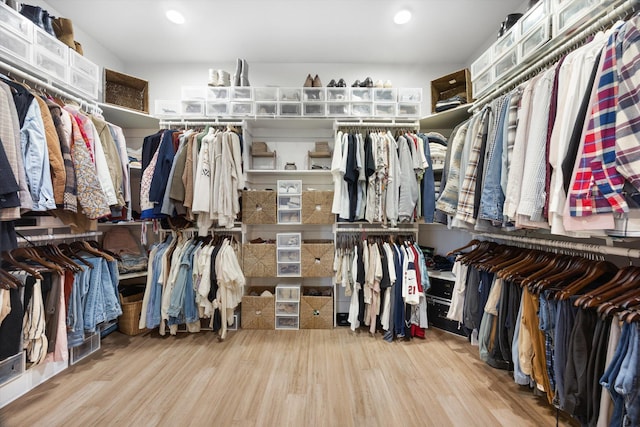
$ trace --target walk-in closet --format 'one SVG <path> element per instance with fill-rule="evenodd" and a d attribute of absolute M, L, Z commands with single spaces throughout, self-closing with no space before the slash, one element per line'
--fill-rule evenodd
<path fill-rule="evenodd" d="M 3 0 L 0 9 L 0 426 L 497 426 L 640 427 L 640 3 L 636 0 L 327 0 L 152 1 Z"/>

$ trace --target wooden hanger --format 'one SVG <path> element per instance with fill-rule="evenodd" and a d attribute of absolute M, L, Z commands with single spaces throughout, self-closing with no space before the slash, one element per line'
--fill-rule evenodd
<path fill-rule="evenodd" d="M 521 280 L 521 286 L 527 286 L 532 292 L 537 281 L 547 276 L 550 276 L 564 269 L 568 265 L 571 260 L 571 257 L 567 255 L 554 255 L 549 263 L 543 267 L 538 269 Z"/>
<path fill-rule="evenodd" d="M 594 281 L 604 276 L 610 280 L 618 270 L 616 266 L 610 262 L 606 261 L 599 261 L 589 265 L 587 270 L 584 275 L 577 280 L 567 286 L 556 295 L 556 299 L 561 300 L 565 300 L 586 287 L 594 283 Z"/>
<path fill-rule="evenodd" d="M 9 273 L 5 269 L 0 269 L 0 286 L 5 289 L 16 289 L 20 286 L 23 286 L 22 282 Z"/>
<path fill-rule="evenodd" d="M 85 241 L 76 241 L 70 244 L 72 249 L 79 251 L 84 251 L 96 256 L 103 258 L 108 261 L 115 261 L 115 259 L 109 255 L 101 251 L 96 249 L 90 245 Z"/>
<path fill-rule="evenodd" d="M 94 269 L 93 264 L 92 264 L 83 258 L 78 254 L 77 254 L 71 246 L 67 244 L 58 244 L 59 249 L 67 256 L 71 258 L 74 258 L 79 261 L 83 264 L 91 269 Z"/>
<path fill-rule="evenodd" d="M 33 248 L 29 247 L 23 248 L 17 248 L 12 250 L 11 253 L 15 259 L 21 257 L 37 263 L 44 267 L 55 271 L 60 274 L 64 274 L 64 269 L 59 265 L 46 260 Z"/>
<path fill-rule="evenodd" d="M 474 239 L 465 245 L 461 247 L 448 252 L 447 255 L 448 256 L 456 255 L 460 253 L 464 250 L 472 247 L 477 245 L 481 243 L 478 239 Z"/>
<path fill-rule="evenodd" d="M 39 279 L 43 279 L 43 277 L 40 273 L 30 266 L 15 259 L 12 254 L 8 251 L 3 251 L 1 255 L 2 259 L 11 265 L 30 274 L 32 276 Z"/>
<path fill-rule="evenodd" d="M 584 308 L 592 308 L 597 306 L 604 302 L 609 300 L 631 288 L 637 288 L 637 280 L 640 275 L 640 268 L 630 266 L 620 269 L 618 272 L 611 280 L 594 290 L 587 293 L 575 301 L 574 305 Z"/>

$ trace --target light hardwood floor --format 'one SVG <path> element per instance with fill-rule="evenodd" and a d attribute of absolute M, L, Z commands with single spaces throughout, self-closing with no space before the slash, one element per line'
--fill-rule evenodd
<path fill-rule="evenodd" d="M 101 350 L 0 410 L 0 426 L 367 426 L 555 426 L 555 411 L 527 389 L 516 385 L 506 372 L 493 369 L 478 359 L 476 347 L 471 347 L 464 339 L 433 329 L 428 330 L 426 340 L 388 343 L 365 333 L 355 334 L 344 327 L 331 330 L 269 331 L 242 330 L 229 333 L 228 339 L 220 344 L 211 333 L 183 334 L 173 337 L 160 337 L 155 332 L 131 338 L 116 332 L 104 338 Z M 561 418 L 561 426 L 570 422 Z"/>

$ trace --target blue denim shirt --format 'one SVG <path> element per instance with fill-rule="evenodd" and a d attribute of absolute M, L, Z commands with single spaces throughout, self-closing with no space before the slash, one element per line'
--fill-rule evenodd
<path fill-rule="evenodd" d="M 423 178 L 421 183 L 422 187 L 423 217 L 425 223 L 433 223 L 435 211 L 435 187 L 433 165 L 431 157 L 428 137 L 423 134 L 416 135 L 423 140 L 424 152 L 428 165 L 424 172 Z"/>

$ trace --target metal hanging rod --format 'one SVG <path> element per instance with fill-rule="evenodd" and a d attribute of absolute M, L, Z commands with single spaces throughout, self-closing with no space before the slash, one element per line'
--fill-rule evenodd
<path fill-rule="evenodd" d="M 418 234 L 418 227 L 410 227 L 405 228 L 399 227 L 347 227 L 336 227 L 335 231 L 337 234 L 342 233 L 360 233 L 365 232 L 371 234 L 396 234 L 407 233 Z"/>
<path fill-rule="evenodd" d="M 477 111 L 494 99 L 507 93 L 522 83 L 530 79 L 544 70 L 550 65 L 556 63 L 560 58 L 581 46 L 587 41 L 588 37 L 610 26 L 618 20 L 633 13 L 639 6 L 639 0 L 626 0 L 617 6 L 605 7 L 594 13 L 600 16 L 596 20 L 586 27 L 576 32 L 572 35 L 562 35 L 551 40 L 539 50 L 547 53 L 533 63 L 522 67 L 522 70 L 504 82 L 500 84 L 498 88 L 475 101 L 471 109 L 473 111 Z"/>
<path fill-rule="evenodd" d="M 359 127 L 363 128 L 370 127 L 393 128 L 412 128 L 419 129 L 420 125 L 419 121 L 408 120 L 406 121 L 402 121 L 394 119 L 387 121 L 367 121 L 364 119 L 360 119 L 362 120 L 345 122 L 337 121 L 334 122 L 334 130 L 347 127 Z"/>
<path fill-rule="evenodd" d="M 575 251 L 632 258 L 640 258 L 640 249 L 612 247 L 603 245 L 580 243 L 556 240 L 551 240 L 536 238 L 509 235 L 492 233 L 474 233 L 473 238 L 485 238 L 493 240 L 498 240 L 523 243 L 528 244 Z"/>
<path fill-rule="evenodd" d="M 76 240 L 80 240 L 84 238 L 91 237 L 99 237 L 104 233 L 100 231 L 94 231 L 94 232 L 59 234 L 36 235 L 20 237 L 17 238 L 19 243 L 29 243 L 43 241 L 52 241 L 72 239 Z"/>
<path fill-rule="evenodd" d="M 4 70 L 8 76 L 16 77 L 30 82 L 36 86 L 51 92 L 62 98 L 73 101 L 79 104 L 81 108 L 85 107 L 95 114 L 102 114 L 102 110 L 98 105 L 96 101 L 90 101 L 83 99 L 71 94 L 65 90 L 42 80 L 37 77 L 11 65 L 4 63 L 0 63 L 0 70 Z"/>
<path fill-rule="evenodd" d="M 159 123 L 160 127 L 165 128 L 180 126 L 186 127 L 191 126 L 205 126 L 209 125 L 214 126 L 235 126 L 246 127 L 246 121 L 244 120 L 232 121 L 234 120 L 226 120 L 222 121 L 217 119 L 205 120 L 194 120 L 182 119 L 184 120 L 171 121 L 173 120 L 164 121 L 164 120 Z"/>

